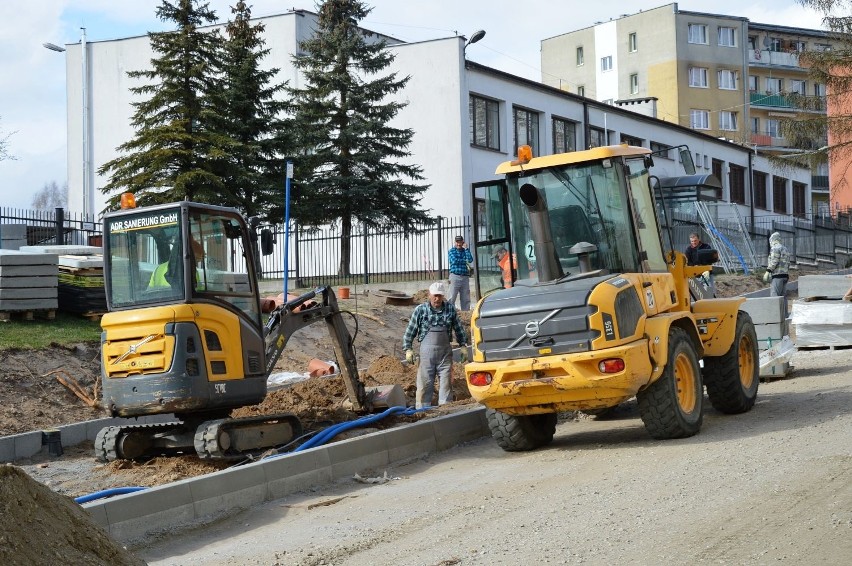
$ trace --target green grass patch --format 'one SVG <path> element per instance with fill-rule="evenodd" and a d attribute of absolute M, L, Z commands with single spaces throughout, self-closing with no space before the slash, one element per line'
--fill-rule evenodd
<path fill-rule="evenodd" d="M 16 348 L 23 349 L 44 349 L 55 343 L 62 345 L 72 345 L 84 342 L 96 342 L 100 340 L 101 329 L 99 321 L 93 321 L 74 314 L 56 311 L 56 316 L 54 320 L 36 319 L 28 321 L 22 320 L 16 320 L 14 316 L 10 321 L 0 322 L 0 350 Z"/>

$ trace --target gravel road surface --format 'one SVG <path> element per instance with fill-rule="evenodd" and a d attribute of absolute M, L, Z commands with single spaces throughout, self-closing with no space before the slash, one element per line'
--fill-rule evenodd
<path fill-rule="evenodd" d="M 214 524 L 133 549 L 137 555 L 155 565 L 357 565 L 627 564 L 852 564 L 852 349 L 797 351 L 792 359 L 795 369 L 789 378 L 761 383 L 755 409 L 744 415 L 722 416 L 705 403 L 704 425 L 699 435 L 683 440 L 655 441 L 646 434 L 634 403 L 625 404 L 611 420 L 586 419 L 559 424 L 553 444 L 530 453 L 503 453 L 489 437 L 428 458 L 380 470 L 365 470 L 361 476 L 391 480 L 373 485 L 346 480 L 253 509 Z"/>

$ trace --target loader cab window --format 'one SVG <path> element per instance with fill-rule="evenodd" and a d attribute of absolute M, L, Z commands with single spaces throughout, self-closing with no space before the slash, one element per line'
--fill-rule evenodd
<path fill-rule="evenodd" d="M 106 229 L 106 249 L 109 268 L 105 270 L 107 297 L 111 309 L 120 309 L 198 301 L 226 302 L 259 325 L 260 315 L 252 262 L 247 260 L 248 234 L 236 215 L 175 206 L 146 209 L 108 218 Z"/>
<path fill-rule="evenodd" d="M 589 258 L 592 269 L 605 269 L 612 273 L 641 271 L 643 266 L 640 257 L 633 212 L 634 208 L 628 197 L 628 187 L 620 160 L 612 158 L 581 163 L 550 167 L 507 179 L 512 238 L 515 249 L 522 250 L 519 254 L 518 283 L 537 281 L 537 256 L 527 208 L 520 200 L 519 189 L 522 184 L 530 183 L 541 191 L 545 201 L 550 223 L 550 229 L 558 262 L 566 276 L 579 274 L 579 258 L 571 249 L 584 240 L 598 248 Z"/>

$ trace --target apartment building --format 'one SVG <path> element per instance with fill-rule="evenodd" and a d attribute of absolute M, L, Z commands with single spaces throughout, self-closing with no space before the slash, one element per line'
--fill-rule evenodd
<path fill-rule="evenodd" d="M 824 31 L 754 23 L 742 17 L 679 10 L 677 2 L 634 14 L 622 14 L 617 18 L 541 41 L 542 83 L 618 106 L 641 106 L 638 110 L 660 119 L 743 145 L 763 154 L 785 155 L 794 152 L 779 131 L 780 119 L 825 111 L 825 104 L 796 105 L 788 94 L 795 93 L 825 99 L 825 85 L 810 84 L 805 67 L 799 66 L 799 54 L 804 51 L 832 49 L 831 41 Z M 828 166 L 812 171 L 810 200 L 806 186 L 797 183 L 788 190 L 773 186 L 774 180 L 756 179 L 755 207 L 802 217 L 810 213 L 825 214 L 829 212 Z M 825 140 L 814 140 L 813 150 L 826 144 Z"/>

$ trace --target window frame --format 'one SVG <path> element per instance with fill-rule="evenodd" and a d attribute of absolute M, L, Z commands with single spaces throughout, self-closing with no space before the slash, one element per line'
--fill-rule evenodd
<path fill-rule="evenodd" d="M 512 111 L 514 146 L 514 154 L 517 155 L 518 147 L 522 145 L 529 145 L 532 149 L 534 155 L 541 155 L 540 148 L 540 117 L 541 113 L 521 106 L 513 106 Z M 519 139 L 519 119 L 523 119 L 523 123 L 526 134 L 523 141 Z"/>
<path fill-rule="evenodd" d="M 727 47 L 736 47 L 736 28 L 728 26 L 719 26 L 717 29 L 717 42 L 718 46 Z M 730 43 L 723 42 L 723 36 L 728 35 L 730 39 Z M 722 33 L 724 32 L 731 32 L 729 33 Z"/>
<path fill-rule="evenodd" d="M 495 151 L 501 151 L 500 118 L 500 102 L 496 100 L 471 93 L 469 97 L 470 145 L 474 147 Z M 484 143 L 480 143 L 477 137 L 477 117 L 476 102 L 481 102 L 485 105 L 483 110 L 485 122 L 483 131 L 485 135 Z M 491 127 L 489 118 L 493 119 L 497 122 Z"/>
<path fill-rule="evenodd" d="M 576 60 L 576 66 L 584 66 L 585 62 L 584 61 L 584 50 L 583 46 L 577 46 L 576 49 L 576 56 L 575 54 Z"/>
<path fill-rule="evenodd" d="M 736 70 L 726 69 L 719 69 L 717 72 L 717 85 L 720 90 L 738 90 L 738 73 Z M 723 79 L 723 77 L 730 77 L 727 79 Z"/>
<path fill-rule="evenodd" d="M 552 141 L 554 154 L 572 152 L 577 150 L 577 122 L 554 116 L 551 118 L 552 126 Z M 570 136 L 566 133 L 569 126 L 571 130 Z M 558 138 L 561 134 L 562 141 L 560 142 Z"/>
<path fill-rule="evenodd" d="M 636 32 L 632 32 L 628 34 L 628 52 L 633 53 L 638 51 L 638 47 L 637 34 Z"/>
<path fill-rule="evenodd" d="M 638 77 L 638 73 L 634 73 L 629 75 L 630 87 L 630 94 L 638 94 L 639 92 Z"/>
<path fill-rule="evenodd" d="M 687 40 L 689 44 L 705 45 L 709 45 L 708 34 L 708 28 L 707 24 L 689 23 L 688 26 Z M 693 37 L 697 35 L 701 37 Z"/>
<path fill-rule="evenodd" d="M 737 112 L 726 110 L 721 110 L 719 113 L 719 130 L 724 131 L 738 131 L 738 121 Z"/>
<path fill-rule="evenodd" d="M 612 55 L 608 55 L 601 58 L 601 72 L 608 72 L 613 70 L 613 59 Z"/>
<path fill-rule="evenodd" d="M 709 118 L 710 112 L 709 110 L 701 109 L 690 109 L 690 128 L 698 130 L 710 130 L 710 122 Z M 696 117 L 701 117 L 700 124 L 696 124 Z"/>
<path fill-rule="evenodd" d="M 708 74 L 709 72 L 707 68 L 694 66 L 688 68 L 688 86 L 692 88 L 709 88 L 709 81 Z"/>

